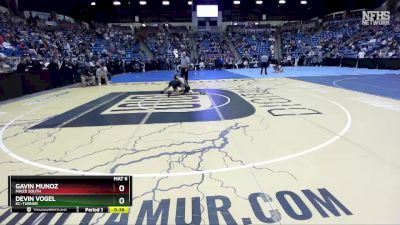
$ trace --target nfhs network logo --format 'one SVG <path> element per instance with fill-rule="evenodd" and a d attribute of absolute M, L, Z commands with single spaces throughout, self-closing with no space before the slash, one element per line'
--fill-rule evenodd
<path fill-rule="evenodd" d="M 362 14 L 362 25 L 366 26 L 371 25 L 390 25 L 390 11 L 363 11 Z"/>

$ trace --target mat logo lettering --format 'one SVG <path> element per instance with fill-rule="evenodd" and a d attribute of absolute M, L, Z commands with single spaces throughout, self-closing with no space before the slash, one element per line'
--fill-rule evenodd
<path fill-rule="evenodd" d="M 255 109 L 252 105 L 237 94 L 231 91 L 216 89 L 206 89 L 207 95 L 193 95 L 167 96 L 154 91 L 130 92 L 121 92 L 111 93 L 70 110 L 43 122 L 30 129 L 48 128 L 75 127 L 100 126 L 146 124 L 173 123 L 192 122 L 202 122 L 228 120 L 242 118 L 250 116 L 255 113 Z"/>
<path fill-rule="evenodd" d="M 315 219 L 325 219 L 352 216 L 353 214 L 338 198 L 325 188 L 321 188 L 316 191 L 305 189 L 300 192 L 288 191 L 279 191 L 272 195 L 265 193 L 257 192 L 248 194 L 247 201 L 238 205 L 228 197 L 223 195 L 209 195 L 211 196 L 170 199 L 162 199 L 158 201 L 149 200 L 145 200 L 133 207 L 133 213 L 129 214 L 111 214 L 106 218 L 103 219 L 102 224 L 110 225 L 145 224 L 201 224 L 203 220 L 207 224 L 263 224 L 278 223 L 291 219 L 295 221 L 307 221 L 311 222 Z M 68 213 L 64 213 L 59 217 L 55 217 L 55 213 L 37 214 L 33 214 L 23 221 L 22 217 L 23 213 L 19 213 L 14 216 L 9 213 L 4 213 L 0 218 L 0 223 L 13 217 L 12 221 L 16 224 L 18 221 L 25 224 L 42 223 L 47 220 L 47 223 L 63 225 L 70 224 L 90 224 L 95 221 L 101 215 L 93 213 L 89 213 L 85 214 L 79 223 L 71 223 L 73 214 Z M 240 215 L 233 212 L 238 212 L 237 207 L 240 207 Z M 202 210 L 203 205 L 204 213 Z"/>
<path fill-rule="evenodd" d="M 242 96 L 248 99 L 253 103 L 260 107 L 265 108 L 270 115 L 275 116 L 286 116 L 309 115 L 319 115 L 323 113 L 319 111 L 302 105 L 291 100 L 277 95 L 273 93 L 271 89 L 267 88 L 263 89 L 258 88 L 253 90 L 242 89 L 240 88 L 233 89 L 238 92 Z"/>
<path fill-rule="evenodd" d="M 112 114 L 135 113 L 143 113 L 151 111 L 153 112 L 184 112 L 206 110 L 212 107 L 212 102 L 209 95 L 190 95 L 172 96 L 168 97 L 163 94 L 150 94 L 148 95 L 129 95 L 124 99 L 103 112 L 101 114 Z"/>

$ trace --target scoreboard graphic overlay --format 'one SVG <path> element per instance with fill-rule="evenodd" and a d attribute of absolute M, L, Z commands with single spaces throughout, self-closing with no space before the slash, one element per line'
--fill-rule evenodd
<path fill-rule="evenodd" d="M 131 189 L 131 176 L 35 176 L 9 176 L 9 204 L 13 212 L 67 212 L 98 213 L 109 212 L 128 213 L 131 205 L 131 198 L 132 194 Z"/>

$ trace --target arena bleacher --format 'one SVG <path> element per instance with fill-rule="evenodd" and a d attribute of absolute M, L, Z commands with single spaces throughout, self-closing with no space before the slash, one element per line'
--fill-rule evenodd
<path fill-rule="evenodd" d="M 232 26 L 228 26 L 227 30 L 232 41 L 234 45 L 237 49 L 242 58 L 245 57 L 252 61 L 258 60 L 262 55 L 266 55 L 270 57 L 270 58 L 274 57 L 273 51 L 274 47 L 276 34 L 274 29 L 268 26 L 253 26 L 249 27 L 241 26 L 234 26 L 230 25 Z"/>
<path fill-rule="evenodd" d="M 359 16 L 329 19 L 318 21 L 312 20 L 304 22 L 290 22 L 278 28 L 267 24 L 252 23 L 229 25 L 223 31 L 198 31 L 186 26 L 169 24 L 153 24 L 149 26 L 143 25 L 137 28 L 99 23 L 86 24 L 60 20 L 50 21 L 36 17 L 24 18 L 2 12 L 0 16 L 0 50 L 2 73 L 20 72 L 25 73 L 43 69 L 51 72 L 52 81 L 48 88 L 80 82 L 80 74 L 86 68 L 93 70 L 102 65 L 106 65 L 111 74 L 176 69 L 182 52 L 186 52 L 191 59 L 193 69 L 222 69 L 258 67 L 261 55 L 267 55 L 272 62 L 281 61 L 288 66 L 308 66 L 329 65 L 358 66 L 358 61 L 365 61 L 360 64 L 370 68 L 385 67 L 385 63 L 370 60 L 400 58 L 399 42 L 400 38 L 399 21 L 393 21 L 390 26 L 361 26 Z M 58 64 L 58 69 L 46 69 L 52 62 Z M 64 67 L 69 68 L 67 72 L 60 72 Z"/>
<path fill-rule="evenodd" d="M 231 49 L 222 33 L 216 32 L 210 32 L 205 31 L 197 33 L 196 44 L 196 48 L 199 60 L 205 62 L 205 65 L 209 68 L 219 68 L 226 62 L 231 62 L 234 58 L 234 56 Z"/>
<path fill-rule="evenodd" d="M 398 53 L 399 31 L 398 25 L 395 21 L 389 26 L 381 26 L 377 27 L 365 26 L 361 26 L 359 18 L 333 20 L 322 23 L 320 29 L 304 29 L 300 28 L 282 32 L 283 42 L 282 48 L 283 52 L 286 56 L 290 55 L 294 59 L 303 56 L 306 60 L 306 65 L 312 65 L 316 64 L 324 58 L 395 58 L 399 57 Z"/>

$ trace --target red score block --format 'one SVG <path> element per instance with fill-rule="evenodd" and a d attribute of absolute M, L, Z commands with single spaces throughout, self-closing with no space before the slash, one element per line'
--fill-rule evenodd
<path fill-rule="evenodd" d="M 94 194 L 129 194 L 129 188 L 130 188 L 128 184 L 105 183 L 103 184 L 59 184 L 57 189 L 39 189 L 41 194 L 49 194 L 53 195 L 60 194 L 64 195 L 69 194 L 67 195 Z"/>
<path fill-rule="evenodd" d="M 35 177 L 31 176 L 9 176 L 9 186 L 11 194 L 29 194 L 36 195 L 34 194 L 57 195 L 73 195 L 118 194 L 131 194 L 131 179 L 127 176 L 39 176 Z"/>

